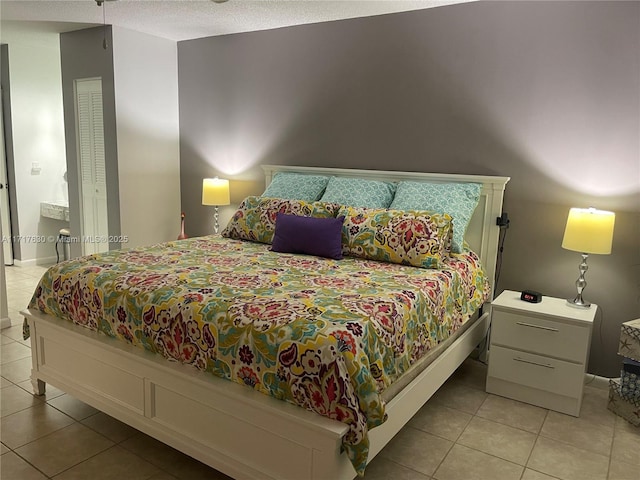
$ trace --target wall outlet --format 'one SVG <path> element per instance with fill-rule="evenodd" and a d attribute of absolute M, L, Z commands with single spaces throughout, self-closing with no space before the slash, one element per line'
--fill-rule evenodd
<path fill-rule="evenodd" d="M 41 171 L 41 167 L 39 163 L 40 162 L 32 162 L 31 171 L 31 175 L 39 175 Z"/>

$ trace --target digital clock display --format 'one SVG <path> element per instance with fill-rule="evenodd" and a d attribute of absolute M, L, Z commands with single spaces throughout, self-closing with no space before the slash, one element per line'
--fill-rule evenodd
<path fill-rule="evenodd" d="M 521 300 L 532 303 L 538 303 L 542 301 L 542 295 L 540 292 L 529 290 L 524 290 L 521 294 Z"/>

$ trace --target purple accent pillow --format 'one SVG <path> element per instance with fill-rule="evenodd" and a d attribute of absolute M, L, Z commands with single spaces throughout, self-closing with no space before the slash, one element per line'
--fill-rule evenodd
<path fill-rule="evenodd" d="M 341 240 L 344 217 L 330 218 L 307 217 L 278 213 L 276 219 L 275 230 L 272 245 L 272 251 L 283 253 L 295 253 L 312 255 L 339 260 L 343 258 Z"/>

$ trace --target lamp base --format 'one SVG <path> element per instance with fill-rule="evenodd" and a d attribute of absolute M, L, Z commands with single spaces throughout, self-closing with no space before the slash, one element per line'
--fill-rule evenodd
<path fill-rule="evenodd" d="M 567 299 L 567 304 L 572 307 L 577 308 L 590 308 L 592 303 L 584 301 L 581 296 L 575 298 L 571 299 Z"/>
<path fill-rule="evenodd" d="M 588 255 L 587 253 L 582 253 L 582 260 L 579 266 L 580 275 L 578 279 L 575 283 L 577 290 L 577 294 L 575 298 L 571 299 L 567 299 L 567 304 L 573 307 L 580 308 L 588 308 L 592 305 L 583 299 L 582 293 L 585 288 L 587 284 L 585 279 L 585 275 L 588 269 L 587 261 Z"/>

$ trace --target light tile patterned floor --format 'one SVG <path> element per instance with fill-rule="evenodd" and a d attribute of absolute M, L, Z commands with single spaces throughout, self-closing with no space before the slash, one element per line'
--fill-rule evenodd
<path fill-rule="evenodd" d="M 606 410 L 607 391 L 587 386 L 580 418 L 576 418 L 508 399 L 488 394 L 484 390 L 486 366 L 474 360 L 468 360 L 372 462 L 366 471 L 366 480 L 384 479 L 403 480 L 640 480 L 640 430 Z M 1 384 L 1 478 L 9 480 L 52 479 L 60 480 L 87 479 L 170 480 L 224 479 L 228 477 L 129 427 L 49 385 L 44 398 L 31 395 L 29 342 L 23 342 L 19 310 L 25 307 L 44 269 L 40 267 L 13 267 L 6 268 L 9 310 L 14 326 L 1 332 L 0 358 Z"/>

